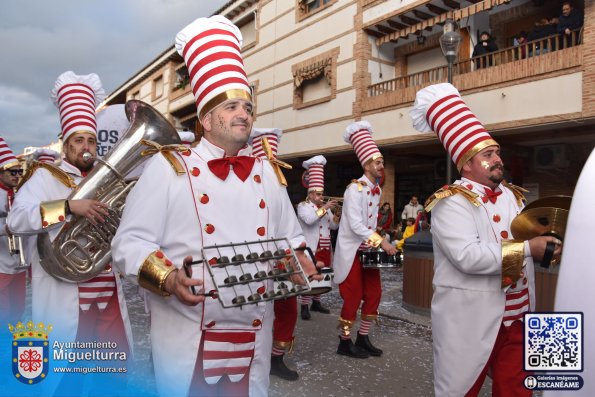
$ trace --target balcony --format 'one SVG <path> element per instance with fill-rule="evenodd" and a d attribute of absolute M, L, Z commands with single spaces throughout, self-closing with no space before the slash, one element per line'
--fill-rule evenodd
<path fill-rule="evenodd" d="M 467 59 L 453 64 L 453 84 L 461 91 L 471 90 L 493 85 L 512 85 L 530 79 L 540 79 L 555 75 L 570 73 L 577 70 L 582 65 L 582 30 L 573 32 L 570 37 L 563 37 L 556 35 L 523 44 L 519 46 L 510 47 L 483 56 Z M 426 86 L 447 81 L 447 65 L 412 74 L 403 76 L 368 86 L 368 97 L 363 106 L 364 111 L 372 111 L 413 102 L 417 91 Z"/>

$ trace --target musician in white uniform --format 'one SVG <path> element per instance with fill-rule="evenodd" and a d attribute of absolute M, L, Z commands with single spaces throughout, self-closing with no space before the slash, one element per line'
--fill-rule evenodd
<path fill-rule="evenodd" d="M 23 174 L 23 170 L 14 154 L 1 136 L 0 139 L 0 324 L 4 325 L 1 334 L 7 334 L 6 323 L 14 324 L 20 320 L 25 308 L 26 290 L 26 276 L 25 269 L 16 269 L 19 265 L 19 256 L 10 254 L 8 241 L 9 235 L 5 221 L 9 211 L 9 200 L 14 199 L 14 190 Z"/>
<path fill-rule="evenodd" d="M 331 267 L 332 261 L 331 230 L 337 230 L 339 226 L 339 217 L 333 211 L 338 205 L 337 199 L 324 202 L 324 167 L 327 161 L 323 155 L 317 155 L 303 162 L 303 166 L 306 170 L 308 187 L 307 199 L 299 203 L 297 209 L 298 218 L 308 245 L 315 254 L 316 265 L 318 268 Z M 320 295 L 312 296 L 301 296 L 301 318 L 308 321 L 311 317 L 309 310 L 329 314 L 330 310 L 324 307 L 321 303 Z"/>
<path fill-rule="evenodd" d="M 372 138 L 372 126 L 366 121 L 359 121 L 348 125 L 344 134 L 344 140 L 353 145 L 356 154 L 364 170 L 364 175 L 357 180 L 353 180 L 344 193 L 343 215 L 341 220 L 333 263 L 335 283 L 339 284 L 340 294 L 344 301 L 339 319 L 340 343 L 336 353 L 357 358 L 366 358 L 370 355 L 380 356 L 383 352 L 371 343 L 368 335 L 372 322 L 377 319 L 381 295 L 381 283 L 379 269 L 363 268 L 357 251 L 380 247 L 390 255 L 395 255 L 396 249 L 376 232 L 377 221 L 381 190 L 378 184 L 384 169 L 384 160 L 376 144 Z M 361 304 L 361 319 L 355 345 L 351 338 L 351 332 Z"/>
<path fill-rule="evenodd" d="M 216 289 L 207 267 L 222 257 L 248 253 L 246 246 L 222 247 L 218 250 L 203 248 L 217 244 L 239 243 L 274 238 L 287 238 L 294 248 L 305 242 L 285 188 L 279 181 L 269 161 L 246 155 L 249 151 L 246 144 L 252 128 L 253 108 L 250 88 L 243 67 L 240 53 L 242 38 L 238 28 L 222 16 L 196 19 L 176 36 L 176 49 L 185 59 L 196 101 L 198 118 L 204 129 L 204 135 L 199 144 L 168 161 L 165 156 L 155 155 L 147 164 L 137 184 L 128 197 L 122 221 L 112 244 L 114 262 L 128 274 L 137 277 L 140 285 L 150 291 L 148 298 L 151 315 L 151 339 L 155 372 L 159 394 L 166 396 L 203 395 L 237 395 L 266 396 L 268 387 L 272 340 L 273 304 L 269 302 L 224 308 L 216 297 L 194 295 L 189 287 L 206 294 Z M 251 284 L 219 289 L 219 298 L 227 302 L 248 293 Z M 240 277 L 244 271 L 243 265 L 212 270 Z M 192 259 L 208 261 L 191 266 L 191 278 L 179 267 Z M 258 283 L 257 293 L 262 295 L 273 288 L 272 280 Z M 266 262 L 252 262 L 250 273 L 268 269 Z M 300 255 L 307 274 L 315 273 L 314 265 Z"/>
<path fill-rule="evenodd" d="M 96 157 L 96 129 L 95 108 L 103 99 L 105 94 L 97 74 L 79 75 L 69 71 L 59 75 L 52 92 L 52 97 L 60 112 L 61 120 L 64 158 L 59 167 L 40 161 L 27 171 L 28 179 L 18 190 L 12 210 L 8 218 L 8 227 L 16 233 L 26 235 L 48 233 L 51 240 L 55 238 L 63 222 L 73 216 L 85 217 L 91 225 L 104 221 L 107 205 L 93 199 L 65 200 L 93 167 L 93 162 L 84 160 L 83 154 L 87 152 Z M 40 264 L 38 251 L 34 250 L 32 257 L 32 303 L 33 321 L 52 325 L 51 339 L 62 342 L 85 341 L 96 341 L 113 342 L 117 344 L 115 351 L 129 353 L 132 345 L 132 335 L 124 296 L 119 279 L 110 268 L 96 277 L 86 282 L 72 283 L 54 278 Z M 72 393 L 76 384 L 66 382 L 60 387 L 67 387 L 59 392 Z M 55 373 L 47 380 L 60 378 Z"/>
<path fill-rule="evenodd" d="M 532 392 L 524 387 L 523 382 L 528 373 L 523 371 L 523 315 L 534 308 L 534 275 L 533 258 L 542 259 L 547 241 L 557 240 L 552 237 L 538 237 L 528 241 L 512 240 L 510 224 L 523 207 L 523 190 L 504 181 L 500 148 L 462 100 L 456 88 L 449 84 L 438 84 L 419 91 L 411 115 L 414 127 L 421 132 L 435 131 L 456 165 L 463 178 L 435 192 L 426 203 L 426 210 L 432 211 L 432 229 L 434 260 L 433 296 L 431 309 L 433 338 L 435 395 L 440 396 L 477 396 L 488 372 L 493 380 L 493 396 L 530 396 Z M 559 245 L 554 255 L 561 253 Z"/>
<path fill-rule="evenodd" d="M 595 333 L 593 327 L 595 316 L 595 307 L 593 303 L 595 292 L 593 285 L 595 278 L 595 268 L 593 264 L 592 244 L 593 226 L 595 222 L 595 213 L 592 209 L 592 199 L 595 194 L 595 151 L 593 149 L 581 173 L 574 191 L 567 224 L 564 242 L 564 251 L 561 259 L 557 285 L 554 312 L 583 312 L 583 318 L 583 372 L 577 374 L 583 378 L 584 384 L 580 390 L 560 391 L 546 391 L 543 395 L 549 397 L 554 396 L 559 397 L 564 396 L 589 397 L 595 395 Z"/>

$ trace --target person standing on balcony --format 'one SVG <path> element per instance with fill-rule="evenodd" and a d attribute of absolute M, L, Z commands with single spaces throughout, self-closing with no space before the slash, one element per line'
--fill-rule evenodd
<path fill-rule="evenodd" d="M 447 83 L 426 87 L 418 92 L 411 114 L 414 128 L 422 132 L 435 131 L 462 175 L 461 179 L 440 189 L 426 201 L 426 211 L 432 211 L 432 227 L 434 262 L 433 295 L 431 309 L 434 362 L 434 384 L 436 396 L 477 396 L 489 371 L 492 379 L 492 392 L 494 396 L 531 396 L 532 392 L 524 387 L 523 382 L 528 373 L 523 370 L 523 315 L 535 307 L 533 259 L 542 260 L 548 241 L 555 244 L 554 258 L 559 259 L 562 243 L 553 237 L 540 236 L 527 241 L 511 240 L 511 223 L 524 206 L 523 190 L 504 181 L 500 147 L 463 101 L 455 87 Z"/>
<path fill-rule="evenodd" d="M 492 66 L 493 62 L 493 57 L 488 54 L 498 51 L 498 47 L 495 41 L 487 31 L 485 31 L 480 34 L 480 40 L 474 47 L 472 58 L 479 57 L 476 61 L 476 67 L 479 68 L 490 66 Z"/>
<path fill-rule="evenodd" d="M 572 36 L 574 30 L 576 37 L 574 43 L 578 44 L 580 39 L 577 31 L 583 26 L 583 16 L 581 12 L 573 7 L 569 1 L 565 1 L 562 5 L 562 14 L 558 18 L 557 32 L 565 37 L 566 41 L 566 46 L 569 47 L 573 45 Z"/>

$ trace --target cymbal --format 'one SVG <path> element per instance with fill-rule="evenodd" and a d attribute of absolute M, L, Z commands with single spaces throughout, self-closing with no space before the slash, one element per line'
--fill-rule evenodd
<path fill-rule="evenodd" d="M 538 236 L 549 235 L 557 238 L 563 241 L 566 227 L 569 210 L 552 207 L 541 207 L 539 208 L 533 208 L 525 209 L 518 215 L 513 220 L 511 224 L 511 231 L 514 238 L 518 240 L 528 240 Z"/>
<path fill-rule="evenodd" d="M 552 195 L 554 196 L 549 196 L 538 199 L 528 204 L 524 207 L 523 211 L 534 208 L 545 207 L 552 207 L 561 209 L 565 210 L 569 210 L 572 198 L 572 196 L 558 195 Z"/>

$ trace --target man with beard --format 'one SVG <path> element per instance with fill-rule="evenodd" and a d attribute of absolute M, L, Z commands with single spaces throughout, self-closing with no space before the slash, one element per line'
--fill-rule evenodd
<path fill-rule="evenodd" d="M 553 257 L 558 258 L 561 250 L 560 241 L 552 237 L 537 237 L 527 241 L 511 240 L 510 224 L 524 206 L 523 190 L 503 180 L 503 165 L 500 155 L 500 148 L 462 100 L 456 88 L 448 83 L 430 86 L 418 92 L 411 115 L 415 129 L 424 132 L 435 131 L 462 175 L 461 179 L 437 191 L 426 203 L 426 211 L 432 211 L 432 226 L 434 261 L 433 296 L 431 308 L 434 358 L 434 383 L 436 396 L 477 396 L 488 372 L 493 379 L 493 396 L 530 396 L 532 392 L 524 387 L 523 382 L 528 373 L 523 371 L 523 314 L 535 308 L 533 259 L 542 260 L 548 241 L 557 244 Z"/>
<path fill-rule="evenodd" d="M 364 171 L 364 175 L 350 184 L 345 191 L 342 219 L 340 223 L 333 265 L 334 271 L 334 282 L 338 284 L 343 303 L 338 327 L 340 331 L 337 354 L 358 358 L 366 358 L 370 355 L 381 356 L 383 351 L 372 345 L 368 335 L 372 322 L 377 319 L 381 295 L 380 269 L 363 268 L 357 251 L 380 247 L 390 255 L 395 255 L 396 248 L 379 235 L 376 231 L 381 190 L 378 184 L 384 169 L 384 159 L 372 137 L 372 126 L 366 121 L 358 121 L 349 125 L 344 134 L 344 140 L 352 145 Z M 351 338 L 351 330 L 354 324 L 361 304 L 361 320 L 355 344 Z"/>
<path fill-rule="evenodd" d="M 282 241 L 277 248 L 270 243 L 250 245 L 246 242 L 285 237 L 293 248 L 306 244 L 285 187 L 274 171 L 278 163 L 250 156 L 247 143 L 253 125 L 253 101 L 241 56 L 242 36 L 239 28 L 224 17 L 218 15 L 193 21 L 176 35 L 175 46 L 187 65 L 196 103 L 198 119 L 204 130 L 204 136 L 193 149 L 182 148 L 182 154 L 172 153 L 171 160 L 162 155 L 156 155 L 149 161 L 135 187 L 128 197 L 120 225 L 112 243 L 114 262 L 129 275 L 137 277 L 140 286 L 148 290 L 148 303 L 151 314 L 151 340 L 156 380 L 159 393 L 164 396 L 209 395 L 267 396 L 272 344 L 273 303 L 259 297 L 273 290 L 273 279 L 260 280 L 259 273 L 273 270 L 268 260 L 229 266 L 211 266 L 217 264 L 242 261 L 237 257 L 289 248 Z M 313 263 L 302 252 L 297 254 L 307 276 L 316 273 Z M 233 306 L 240 299 L 253 299 L 257 294 L 259 303 Z M 250 282 L 232 284 L 234 288 L 215 288 L 234 279 Z M 193 259 L 203 261 L 190 268 L 180 269 Z M 216 294 L 205 297 L 211 290 Z"/>
<path fill-rule="evenodd" d="M 95 108 L 106 97 L 97 74 L 81 75 L 68 71 L 58 77 L 51 95 L 60 112 L 64 158 L 59 167 L 40 161 L 35 170 L 17 192 L 14 204 L 8 218 L 8 227 L 16 234 L 35 234 L 48 233 L 51 240 L 55 238 L 63 222 L 73 216 L 84 217 L 94 225 L 104 221 L 104 217 L 108 214 L 107 205 L 93 199 L 65 200 L 92 169 L 95 164 L 82 156 L 87 152 L 95 159 L 97 139 Z M 34 321 L 53 325 L 52 339 L 62 342 L 85 341 L 112 342 L 117 344 L 116 351 L 129 353 L 131 344 L 131 331 L 124 295 L 119 280 L 109 266 L 104 272 L 89 281 L 76 283 L 66 282 L 53 277 L 40 264 L 38 250 L 32 250 L 32 312 Z M 58 393 L 77 394 L 75 389 L 62 389 Z M 65 381 L 60 387 L 68 388 L 75 386 L 74 382 L 67 385 Z M 121 374 L 117 380 L 124 380 L 126 376 Z M 52 374 L 52 379 L 59 379 Z"/>

